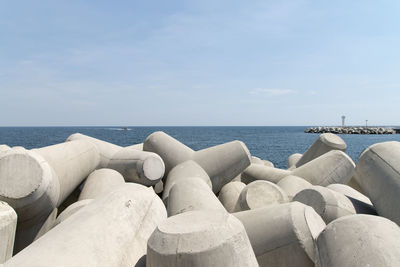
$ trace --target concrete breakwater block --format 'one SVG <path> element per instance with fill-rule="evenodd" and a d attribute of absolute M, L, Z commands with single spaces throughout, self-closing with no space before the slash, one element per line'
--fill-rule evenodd
<path fill-rule="evenodd" d="M 357 200 L 366 204 L 367 205 L 373 206 L 373 205 L 369 198 L 363 194 L 351 187 L 347 185 L 343 184 L 331 184 L 327 186 L 326 187 L 332 190 L 343 194 L 347 196 L 348 198 Z"/>
<path fill-rule="evenodd" d="M 123 147 L 88 136 L 76 133 L 68 137 L 66 141 L 79 140 L 86 140 L 97 147 L 100 158 L 99 168 L 108 168 L 113 169 L 121 173 L 124 177 L 126 181 L 138 183 L 149 186 L 154 185 L 163 177 L 165 168 L 163 160 L 157 154 L 133 148 L 136 146 Z"/>
<path fill-rule="evenodd" d="M 310 207 L 298 202 L 292 202 L 258 209 L 239 212 L 232 214 L 236 217 L 243 223 L 260 266 L 286 266 L 313 267 L 317 257 L 315 249 L 315 240 L 326 225 L 317 213 Z"/>
<path fill-rule="evenodd" d="M 239 200 L 240 194 L 242 191 L 246 186 L 247 185 L 241 182 L 235 181 L 234 182 L 230 182 L 223 186 L 219 193 L 218 198 L 219 200 L 228 212 L 232 213 L 233 212 L 239 211 L 241 210 Z"/>
<path fill-rule="evenodd" d="M 195 177 L 187 177 L 189 178 L 179 180 L 174 184 L 169 193 L 168 202 L 167 208 L 168 216 L 172 216 L 178 214 L 190 211 L 199 210 L 212 210 L 216 211 L 227 212 L 223 206 L 211 189 L 202 179 Z"/>
<path fill-rule="evenodd" d="M 1 154 L 10 150 L 12 149 L 8 146 L 3 144 L 1 145 L 0 146 L 0 154 Z"/>
<path fill-rule="evenodd" d="M 379 215 L 383 216 L 392 220 L 400 225 L 400 205 L 396 204 L 400 202 L 400 142 L 394 141 L 375 144 L 367 148 L 361 155 L 358 160 L 354 177 L 363 190 L 370 199 L 377 211 Z"/>
<path fill-rule="evenodd" d="M 99 197 L 58 225 L 8 261 L 6 266 L 118 266 L 144 266 L 144 261 L 148 239 L 158 224 L 165 220 L 167 216 L 165 208 L 160 198 L 154 193 L 153 189 L 137 184 L 127 183 L 108 193 Z"/>
<path fill-rule="evenodd" d="M 289 202 L 287 195 L 280 187 L 273 183 L 266 181 L 254 181 L 246 186 L 240 193 L 239 200 L 240 210 L 245 211 L 243 210 L 255 209 L 264 207 L 272 205 L 277 205 L 283 203 Z"/>
<path fill-rule="evenodd" d="M 31 150 L 21 149 L 11 150 L 0 155 L 0 200 L 5 201 L 14 208 L 18 215 L 18 221 L 15 245 L 15 250 L 18 251 L 31 243 L 50 213 L 64 201 L 71 193 L 99 164 L 99 158 L 97 148 L 90 143 L 82 140 L 78 140 Z"/>
<path fill-rule="evenodd" d="M 326 223 L 328 223 L 340 217 L 351 215 L 358 213 L 369 214 L 376 214 L 375 209 L 359 201 L 353 201 L 343 194 L 329 189 L 325 187 L 317 186 L 312 187 L 301 191 L 293 197 L 293 201 L 297 201 L 305 204 L 314 208 L 315 211 L 323 218 Z"/>
<path fill-rule="evenodd" d="M 202 167 L 211 179 L 213 191 L 214 193 L 218 193 L 222 187 L 224 185 L 229 182 L 250 165 L 251 159 L 250 153 L 245 144 L 240 141 L 234 141 L 212 147 L 197 151 L 194 151 L 177 140 L 163 132 L 154 132 L 145 139 L 143 146 L 143 150 L 157 153 L 163 160 L 165 164 L 165 173 L 168 174 L 171 169 L 183 162 L 188 160 L 192 160 Z"/>
<path fill-rule="evenodd" d="M 226 212 L 204 211 L 191 211 L 170 217 L 159 224 L 149 239 L 147 245 L 147 254 L 146 267 L 184 267 L 191 266 L 195 267 L 218 266 L 258 266 L 255 256 L 245 230 L 241 222 L 232 215 Z"/>
<path fill-rule="evenodd" d="M 290 155 L 287 160 L 286 165 L 287 169 L 291 169 L 296 167 L 296 163 L 299 161 L 302 156 L 303 155 L 299 153 L 295 153 L 291 155 Z"/>
<path fill-rule="evenodd" d="M 290 201 L 291 201 L 296 194 L 301 191 L 305 189 L 313 187 L 312 186 L 312 184 L 302 178 L 296 176 L 290 175 L 282 179 L 277 183 L 277 187 L 278 186 L 285 191 Z"/>
<path fill-rule="evenodd" d="M 15 236 L 17 221 L 17 215 L 13 208 L 9 206 L 6 202 L 0 201 L 0 265 L 12 257 L 14 244 Z"/>
<path fill-rule="evenodd" d="M 371 215 L 353 215 L 340 218 L 330 223 L 318 237 L 317 241 L 318 255 L 316 266 L 325 267 L 348 266 L 376 266 L 385 267 L 400 266 L 400 228 L 393 222 L 385 218 Z"/>
<path fill-rule="evenodd" d="M 332 150 L 339 150 L 345 152 L 347 147 L 347 146 L 343 139 L 336 135 L 331 133 L 324 133 L 319 136 L 313 143 L 303 154 L 301 158 L 295 164 L 296 168 L 301 166 L 310 161 Z"/>

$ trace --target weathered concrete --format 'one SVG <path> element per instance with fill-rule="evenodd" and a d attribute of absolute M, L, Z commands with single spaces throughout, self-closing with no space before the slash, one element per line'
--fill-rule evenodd
<path fill-rule="evenodd" d="M 87 205 L 93 201 L 93 199 L 84 199 L 79 201 L 78 201 L 70 205 L 64 210 L 59 214 L 54 222 L 52 227 L 54 227 L 64 221 L 72 215 Z"/>
<path fill-rule="evenodd" d="M 303 155 L 299 153 L 295 153 L 291 155 L 290 155 L 287 160 L 286 165 L 287 169 L 295 168 L 297 163 L 300 159 L 302 156 Z"/>
<path fill-rule="evenodd" d="M 224 185 L 229 182 L 240 173 L 248 166 L 250 165 L 250 153 L 244 143 L 239 141 L 234 141 L 194 152 L 194 151 L 170 136 L 162 132 L 155 132 L 147 137 L 143 145 L 143 150 L 157 153 L 164 161 L 166 170 L 164 174 L 168 174 L 171 169 L 179 164 L 188 160 L 192 160 L 199 164 L 203 168 L 210 178 L 212 183 L 213 192 L 218 193 L 222 187 Z"/>
<path fill-rule="evenodd" d="M 263 160 L 257 157 L 253 156 L 251 156 L 251 163 L 264 165 L 264 164 Z"/>
<path fill-rule="evenodd" d="M 235 182 L 230 182 L 223 186 L 219 193 L 218 198 L 219 200 L 228 212 L 232 213 L 233 212 L 239 211 L 241 210 L 239 201 L 240 193 L 246 186 L 247 185 L 241 182 L 233 181 Z"/>
<path fill-rule="evenodd" d="M 274 165 L 271 161 L 265 160 L 263 160 L 265 166 L 272 167 L 274 167 Z"/>
<path fill-rule="evenodd" d="M 345 152 L 347 147 L 343 139 L 336 135 L 331 133 L 325 133 L 320 135 L 297 162 L 296 165 L 297 168 L 318 157 L 330 151 L 335 150 L 339 150 Z"/>
<path fill-rule="evenodd" d="M 226 212 L 204 211 L 191 211 L 171 217 L 159 224 L 148 241 L 146 267 L 183 267 L 230 266 L 234 267 L 251 266 L 258 266 L 255 256 L 244 228 L 238 219 Z"/>
<path fill-rule="evenodd" d="M 166 211 L 162 202 L 152 189 L 138 184 L 127 183 L 107 194 L 99 197 L 63 222 L 58 225 L 7 262 L 7 267 L 18 266 L 96 266 L 144 266 L 143 260 L 146 253 L 146 244 L 149 237 L 157 225 L 166 219 Z"/>
<path fill-rule="evenodd" d="M 0 154 L 4 153 L 12 149 L 8 146 L 3 144 L 4 145 L 0 145 Z"/>
<path fill-rule="evenodd" d="M 6 201 L 14 208 L 18 215 L 18 221 L 16 238 L 15 243 L 15 250 L 18 251 L 33 241 L 38 232 L 50 213 L 63 202 L 66 198 L 99 164 L 99 159 L 97 148 L 90 143 L 82 140 L 79 140 L 70 142 L 54 145 L 38 149 L 28 150 L 22 149 L 12 150 L 0 155 L 0 200 Z"/>
<path fill-rule="evenodd" d="M 291 175 L 291 172 L 289 171 L 258 164 L 252 164 L 247 168 L 245 169 L 241 175 L 241 182 L 248 184 L 254 181 L 259 180 L 263 180 L 275 183 L 277 183 L 283 178 L 287 176 Z"/>
<path fill-rule="evenodd" d="M 317 240 L 318 253 L 317 266 L 324 267 L 349 266 L 374 266 L 385 267 L 400 266 L 400 228 L 393 222 L 382 217 L 367 215 L 353 215 L 340 218 L 327 225 L 325 229 L 319 236 Z"/>
<path fill-rule="evenodd" d="M 131 148 L 143 151 L 143 143 L 138 143 L 140 144 L 130 145 L 132 146 L 127 146 L 127 148 Z"/>
<path fill-rule="evenodd" d="M 291 200 L 292 200 L 295 195 L 299 192 L 305 189 L 313 187 L 312 186 L 312 184 L 302 178 L 296 176 L 290 175 L 289 175 L 279 181 L 277 184 L 281 189 L 285 191 L 290 201 Z"/>
<path fill-rule="evenodd" d="M 15 235 L 17 224 L 17 215 L 15 211 L 5 202 L 0 201 L 0 265 L 12 257 L 14 244 Z"/>
<path fill-rule="evenodd" d="M 371 201 L 376 209 L 379 215 L 383 216 L 392 220 L 400 225 L 400 205 L 396 204 L 400 202 L 400 142 L 394 141 L 375 144 L 367 148 L 361 155 L 358 160 L 355 174 L 355 178 Z"/>
<path fill-rule="evenodd" d="M 36 240 L 45 234 L 54 227 L 56 220 L 56 218 L 58 213 L 58 209 L 56 207 L 50 214 L 46 220 L 41 227 L 34 239 L 34 241 Z"/>
<path fill-rule="evenodd" d="M 138 183 L 149 186 L 154 185 L 163 177 L 165 168 L 163 160 L 157 154 L 136 149 L 131 146 L 126 148 L 117 145 L 84 135 L 77 133 L 67 138 L 67 141 L 74 140 L 85 140 L 93 144 L 97 147 L 101 159 L 99 167 L 102 168 L 111 168 L 121 173 L 124 177 L 126 181 Z"/>
<path fill-rule="evenodd" d="M 105 194 L 111 191 L 115 188 L 125 183 L 124 177 L 118 172 L 112 169 L 103 168 L 96 170 L 89 175 L 84 184 L 81 192 L 79 196 L 79 200 L 90 199 L 94 199 L 101 195 Z"/>
<path fill-rule="evenodd" d="M 245 210 L 254 209 L 260 208 L 272 205 L 277 205 L 283 203 L 290 202 L 285 192 L 279 187 L 275 184 L 267 181 L 254 181 L 246 186 L 241 192 L 239 198 L 240 209 L 243 211 Z"/>
<path fill-rule="evenodd" d="M 168 199 L 168 203 L 167 208 L 168 216 L 172 216 L 178 214 L 190 211 L 199 210 L 209 210 L 227 212 L 223 206 L 207 184 L 201 179 L 197 177 L 187 177 L 184 179 L 180 179 L 176 181 L 170 190 Z"/>
<path fill-rule="evenodd" d="M 329 223 L 337 218 L 358 213 L 369 214 L 376 214 L 374 209 L 370 207 L 359 201 L 351 200 L 343 194 L 329 189 L 325 187 L 317 186 L 313 186 L 312 188 L 306 189 L 301 191 L 293 197 L 293 201 L 297 201 L 305 204 L 314 208 L 314 209 L 323 219 L 327 223 Z"/>
<path fill-rule="evenodd" d="M 162 200 L 163 198 L 164 203 L 168 203 L 168 198 L 170 190 L 177 181 L 181 179 L 186 179 L 189 177 L 196 177 L 201 179 L 212 189 L 212 184 L 210 178 L 201 166 L 192 160 L 188 160 L 179 164 L 172 169 L 169 173 L 164 186 Z"/>
<path fill-rule="evenodd" d="M 332 190 L 343 194 L 350 198 L 363 202 L 368 205 L 373 206 L 373 205 L 369 198 L 363 194 L 351 187 L 347 185 L 343 184 L 331 184 L 327 186 L 326 187 Z"/>
<path fill-rule="evenodd" d="M 316 259 L 315 242 L 316 238 L 325 227 L 325 223 L 320 217 L 312 208 L 298 202 L 293 202 L 252 210 L 235 213 L 233 214 L 243 223 L 260 266 L 287 266 L 312 267 Z"/>

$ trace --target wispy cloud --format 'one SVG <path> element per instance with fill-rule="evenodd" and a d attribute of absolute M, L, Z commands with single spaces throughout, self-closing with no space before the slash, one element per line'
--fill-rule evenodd
<path fill-rule="evenodd" d="M 295 91 L 290 89 L 286 89 L 264 88 L 257 88 L 249 92 L 250 94 L 255 95 L 261 95 L 274 96 L 278 96 L 291 94 L 295 93 Z"/>

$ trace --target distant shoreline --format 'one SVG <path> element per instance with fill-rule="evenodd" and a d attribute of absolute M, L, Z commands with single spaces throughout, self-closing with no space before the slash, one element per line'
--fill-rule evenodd
<path fill-rule="evenodd" d="M 318 127 L 312 127 L 308 128 L 303 132 L 308 133 L 324 133 L 345 134 L 399 134 L 400 132 L 400 128 L 384 127 L 366 127 L 368 126 L 362 127 L 358 126 L 356 127 L 352 126 L 336 127 L 324 127 L 320 126 Z"/>

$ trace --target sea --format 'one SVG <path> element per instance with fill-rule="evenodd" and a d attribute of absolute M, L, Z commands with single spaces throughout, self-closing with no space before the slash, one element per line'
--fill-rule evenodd
<path fill-rule="evenodd" d="M 97 126 L 95 127 L 0 127 L 0 144 L 5 144 L 9 146 L 22 146 L 27 149 L 38 148 L 64 142 L 68 136 L 74 133 L 80 133 L 106 141 L 122 146 L 127 146 L 143 142 L 147 136 L 156 131 L 162 131 L 177 139 L 194 150 L 198 150 L 235 140 L 241 140 L 246 144 L 252 155 L 264 159 L 271 161 L 278 168 L 286 168 L 286 162 L 288 157 L 294 153 L 304 153 L 308 148 L 320 134 L 303 133 L 308 126 L 260 126 L 256 127 L 248 126 L 244 127 L 240 126 L 234 126 L 208 127 L 203 126 L 195 127 L 173 127 L 169 126 L 151 127 L 117 127 Z M 356 162 L 362 151 L 372 144 L 388 141 L 400 141 L 400 134 L 394 135 L 339 135 L 347 144 L 347 154 Z"/>

